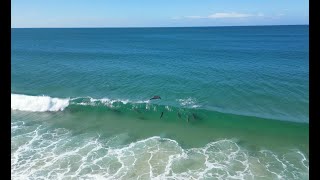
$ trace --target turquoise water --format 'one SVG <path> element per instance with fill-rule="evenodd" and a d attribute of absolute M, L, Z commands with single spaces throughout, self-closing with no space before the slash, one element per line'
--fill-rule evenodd
<path fill-rule="evenodd" d="M 253 27 L 150 28 L 26 29 L 12 29 L 11 94 L 12 124 L 11 153 L 12 178 L 17 179 L 35 179 L 39 178 L 58 179 L 193 179 L 308 179 L 309 175 L 309 43 L 309 26 L 257 26 Z M 148 100 L 155 95 L 161 96 L 160 100 Z"/>

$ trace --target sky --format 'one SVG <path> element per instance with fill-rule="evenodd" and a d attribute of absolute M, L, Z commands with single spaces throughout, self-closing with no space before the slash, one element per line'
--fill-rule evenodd
<path fill-rule="evenodd" d="M 236 26 L 259 25 L 286 25 L 309 24 L 309 0 L 11 0 L 11 28 L 18 28 L 43 27 L 177 27 L 200 26 Z"/>

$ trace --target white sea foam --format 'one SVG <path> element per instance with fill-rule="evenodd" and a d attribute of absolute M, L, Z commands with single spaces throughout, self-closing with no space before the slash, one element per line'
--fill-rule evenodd
<path fill-rule="evenodd" d="M 150 103 L 150 100 L 142 100 L 144 101 L 141 100 L 139 101 L 134 101 L 134 103 Z"/>
<path fill-rule="evenodd" d="M 179 105 L 189 107 L 193 108 L 197 108 L 201 106 L 196 104 L 196 99 L 189 97 L 190 98 L 182 99 L 177 99 L 177 101 L 181 104 Z"/>
<path fill-rule="evenodd" d="M 113 107 L 114 105 L 114 103 L 119 103 L 126 104 L 130 102 L 130 101 L 126 99 L 127 100 L 118 99 L 114 99 L 114 100 L 107 98 L 98 99 L 90 98 L 90 102 L 92 106 L 92 104 L 101 103 L 109 107 Z"/>
<path fill-rule="evenodd" d="M 69 104 L 69 99 L 54 98 L 47 96 L 33 96 L 17 94 L 11 94 L 11 109 L 15 110 L 26 111 L 38 112 L 53 111 L 63 111 Z"/>
<path fill-rule="evenodd" d="M 138 104 L 145 103 L 149 103 L 149 100 L 141 101 L 132 101 L 128 99 L 113 99 L 105 98 L 97 99 L 90 97 L 78 97 L 76 98 L 72 98 L 71 100 L 71 104 L 82 105 L 87 105 L 91 106 L 104 105 L 110 107 L 114 107 L 114 104 L 117 103 L 127 104 L 129 103 Z M 73 100 L 77 100 L 78 99 L 88 99 L 84 102 L 73 102 Z"/>
<path fill-rule="evenodd" d="M 71 179 L 75 178 L 80 179 L 179 179 L 255 179 L 263 178 L 274 179 L 308 179 L 309 163 L 307 158 L 299 151 L 294 150 L 288 153 L 280 155 L 268 150 L 259 151 L 253 156 L 232 140 L 220 140 L 209 143 L 205 146 L 200 148 L 183 149 L 175 140 L 156 136 L 138 141 L 122 146 L 113 146 L 119 142 L 123 142 L 123 139 L 127 138 L 126 134 L 113 137 L 107 140 L 99 137 L 93 137 L 86 134 L 76 136 L 72 136 L 71 132 L 65 129 L 60 129 L 48 130 L 45 128 L 39 127 L 34 130 L 27 133 L 11 137 L 13 142 L 20 142 L 21 145 L 11 152 L 11 171 L 13 179 Z"/>

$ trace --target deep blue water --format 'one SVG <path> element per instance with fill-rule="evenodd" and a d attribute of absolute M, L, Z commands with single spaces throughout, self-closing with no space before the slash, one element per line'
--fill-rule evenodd
<path fill-rule="evenodd" d="M 56 97 L 84 97 L 137 100 L 145 100 L 155 95 L 160 95 L 162 99 L 161 103 L 172 106 L 181 106 L 183 102 L 195 107 L 222 112 L 283 120 L 302 122 L 308 122 L 309 90 L 309 57 L 308 36 L 309 26 L 254 26 L 252 27 L 214 27 L 192 28 L 121 28 L 55 29 L 12 29 L 12 93 L 32 95 L 46 95 Z"/>

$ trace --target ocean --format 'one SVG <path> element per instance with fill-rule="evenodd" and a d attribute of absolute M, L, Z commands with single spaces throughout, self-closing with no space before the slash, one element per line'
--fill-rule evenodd
<path fill-rule="evenodd" d="M 13 28 L 11 40 L 11 168 L 12 179 L 309 179 L 309 25 L 288 26 L 199 27 L 176 28 Z M 162 98 L 150 100 L 154 95 Z"/>

